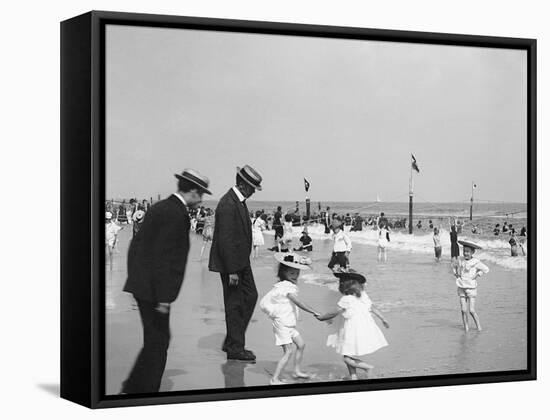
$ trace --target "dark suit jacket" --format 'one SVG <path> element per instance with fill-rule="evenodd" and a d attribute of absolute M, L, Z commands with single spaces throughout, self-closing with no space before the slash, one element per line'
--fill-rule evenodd
<path fill-rule="evenodd" d="M 128 277 L 123 291 L 131 293 L 137 298 L 153 302 L 173 302 L 178 296 L 183 280 L 190 245 L 189 240 L 190 220 L 186 207 L 177 196 L 173 195 L 150 207 L 138 232 L 131 242 L 128 253 Z"/>
<path fill-rule="evenodd" d="M 218 272 L 228 274 L 234 274 L 242 270 L 250 265 L 250 256 L 252 245 L 252 227 L 248 210 L 244 204 L 240 202 L 233 189 L 230 189 L 220 200 L 215 212 L 215 219 L 213 239 L 210 252 L 209 267 L 210 271 Z"/>

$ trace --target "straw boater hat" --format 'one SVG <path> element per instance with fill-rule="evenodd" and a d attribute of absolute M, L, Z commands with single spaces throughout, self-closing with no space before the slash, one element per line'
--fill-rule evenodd
<path fill-rule="evenodd" d="M 261 191 L 262 189 L 261 185 L 262 179 L 261 175 L 253 168 L 249 165 L 245 165 L 241 168 L 236 166 L 237 173 L 244 181 L 257 190 Z"/>
<path fill-rule="evenodd" d="M 175 178 L 182 179 L 189 181 L 193 183 L 201 189 L 207 194 L 211 195 L 212 194 L 208 188 L 209 186 L 209 180 L 207 177 L 192 169 L 186 169 L 180 174 L 175 174 Z"/>
<path fill-rule="evenodd" d="M 469 241 L 464 240 L 460 240 L 457 242 L 463 246 L 463 247 L 467 247 L 475 250 L 480 249 L 482 249 L 483 248 L 479 245 Z"/>
<path fill-rule="evenodd" d="M 145 216 L 145 212 L 142 210 L 138 210 L 134 213 L 133 218 L 133 220 L 137 221 L 141 220 Z"/>
<path fill-rule="evenodd" d="M 311 263 L 311 259 L 307 257 L 301 256 L 297 254 L 293 253 L 278 252 L 274 254 L 274 258 L 280 263 L 287 266 L 301 270 L 309 270 Z"/>
<path fill-rule="evenodd" d="M 110 220 L 112 219 L 112 213 L 108 211 L 106 212 L 105 213 L 105 219 Z"/>
<path fill-rule="evenodd" d="M 339 271 L 337 271 L 333 273 L 340 281 L 345 280 L 355 280 L 362 284 L 366 283 L 366 277 L 352 269 L 344 270 L 346 269 L 342 269 Z"/>

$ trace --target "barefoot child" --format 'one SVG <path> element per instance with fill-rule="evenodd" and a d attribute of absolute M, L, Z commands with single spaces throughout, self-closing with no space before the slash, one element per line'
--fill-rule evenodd
<path fill-rule="evenodd" d="M 439 262 L 441 258 L 442 250 L 440 234 L 440 230 L 437 226 L 436 228 L 435 226 L 433 236 L 434 247 L 435 259 Z"/>
<path fill-rule="evenodd" d="M 383 316 L 374 306 L 363 288 L 367 281 L 364 276 L 355 272 L 340 272 L 335 274 L 340 280 L 339 289 L 343 296 L 338 302 L 336 309 L 328 313 L 316 317 L 321 321 L 330 320 L 340 315 L 336 333 L 328 336 L 327 346 L 336 347 L 336 352 L 342 355 L 352 380 L 357 380 L 357 369 L 362 369 L 369 375 L 373 367 L 362 360 L 358 357 L 375 352 L 388 344 L 383 334 L 372 317 L 371 313 L 377 316 L 388 329 L 389 325 Z"/>
<path fill-rule="evenodd" d="M 382 261 L 387 262 L 387 246 L 390 240 L 389 229 L 386 222 L 381 222 L 379 227 L 378 236 L 379 236 L 378 241 L 378 262 Z"/>
<path fill-rule="evenodd" d="M 292 237 L 293 233 L 292 224 L 292 217 L 289 213 L 284 216 L 283 235 L 279 240 L 278 245 L 278 252 L 291 252 L 292 248 Z"/>
<path fill-rule="evenodd" d="M 263 232 L 266 228 L 266 224 L 262 217 L 262 212 L 258 210 L 255 214 L 255 218 L 252 221 L 252 228 L 253 250 L 253 258 L 259 258 L 259 253 L 260 247 L 264 245 L 264 241 Z"/>
<path fill-rule="evenodd" d="M 306 251 L 311 252 L 313 249 L 312 240 L 308 233 L 307 227 L 304 227 L 304 229 L 302 233 L 302 235 L 299 240 L 301 244 L 298 248 L 294 248 L 294 251 Z"/>
<path fill-rule="evenodd" d="M 301 366 L 305 344 L 296 327 L 298 311 L 297 307 L 316 316 L 320 314 L 298 299 L 298 289 L 297 284 L 300 271 L 304 269 L 309 270 L 311 259 L 292 253 L 275 253 L 275 259 L 279 262 L 278 275 L 279 280 L 275 285 L 260 301 L 260 308 L 271 318 L 275 337 L 275 344 L 282 347 L 283 354 L 270 381 L 271 386 L 287 383 L 279 377 L 293 353 L 293 342 L 296 347 L 294 358 L 294 378 L 310 378 L 309 374 L 303 372 Z"/>
<path fill-rule="evenodd" d="M 453 272 L 456 278 L 457 291 L 460 301 L 463 325 L 466 332 L 469 330 L 468 321 L 468 311 L 473 318 L 477 328 L 480 332 L 482 330 L 479 318 L 475 310 L 475 302 L 477 295 L 477 278 L 489 272 L 489 268 L 478 259 L 473 257 L 476 249 L 482 249 L 480 246 L 472 242 L 462 240 L 457 242 L 463 246 L 463 257 L 459 258 L 452 266 Z"/>
<path fill-rule="evenodd" d="M 348 268 L 349 263 L 349 257 L 352 247 L 352 243 L 348 236 L 342 229 L 342 224 L 338 219 L 333 219 L 331 226 L 334 233 L 333 238 L 334 243 L 332 255 L 328 265 L 328 268 L 334 271 L 336 264 L 342 269 Z"/>
<path fill-rule="evenodd" d="M 113 216 L 111 212 L 107 211 L 105 214 L 105 242 L 108 260 L 111 271 L 113 267 L 113 255 L 116 251 L 117 240 L 118 238 L 118 232 L 123 228 L 113 221 Z"/>
<path fill-rule="evenodd" d="M 213 212 L 210 208 L 206 210 L 206 215 L 204 219 L 204 226 L 202 230 L 202 234 L 203 242 L 200 253 L 199 259 L 202 259 L 205 250 L 208 243 L 212 241 L 214 229 L 214 225 L 215 217 Z"/>

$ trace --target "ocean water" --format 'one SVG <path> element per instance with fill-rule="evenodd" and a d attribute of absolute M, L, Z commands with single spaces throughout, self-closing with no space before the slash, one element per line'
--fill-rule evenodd
<path fill-rule="evenodd" d="M 469 202 L 451 203 L 433 203 L 419 202 L 414 205 L 414 223 L 422 219 L 423 229 L 415 228 L 412 236 L 404 229 L 392 231 L 388 249 L 393 249 L 416 253 L 433 254 L 433 232 L 428 226 L 429 219 L 437 226 L 441 226 L 440 236 L 444 255 L 450 255 L 449 218 L 457 218 L 466 223 L 458 239 L 472 240 L 484 248 L 475 255 L 481 259 L 511 270 L 527 270 L 527 258 L 521 254 L 517 257 L 510 257 L 509 235 L 501 233 L 498 237 L 493 234 L 493 228 L 498 222 L 502 226 L 505 221 L 514 226 L 517 234 L 524 225 L 528 230 L 527 207 L 526 203 L 474 203 L 473 220 L 469 220 Z M 322 202 L 323 211 L 328 205 L 334 213 L 342 214 L 359 212 L 363 217 L 377 216 L 383 211 L 389 220 L 404 218 L 408 218 L 408 203 L 364 202 Z M 276 202 L 251 200 L 247 203 L 250 211 L 264 210 L 268 213 L 273 213 L 279 204 L 284 211 L 294 211 L 297 203 L 288 201 Z M 348 233 L 353 242 L 373 246 L 377 245 L 378 233 L 368 226 L 364 231 Z M 330 241 L 331 236 L 324 234 L 324 226 L 314 223 L 308 227 L 312 239 Z M 482 234 L 472 234 L 471 229 L 472 225 L 477 225 Z M 311 207 L 312 213 L 318 212 L 318 202 L 312 202 Z M 294 235 L 297 239 L 301 233 L 301 227 L 294 227 Z M 305 213 L 305 202 L 299 202 L 300 212 Z M 206 201 L 205 206 L 215 208 L 216 202 Z M 527 242 L 522 246 L 527 254 Z M 266 234 L 273 236 L 273 232 L 267 231 Z"/>

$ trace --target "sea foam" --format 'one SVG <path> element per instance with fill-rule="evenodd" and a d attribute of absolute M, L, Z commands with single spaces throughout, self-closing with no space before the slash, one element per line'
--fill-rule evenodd
<path fill-rule="evenodd" d="M 527 266 L 527 261 L 526 256 L 510 257 L 510 246 L 507 240 L 499 239 L 490 239 L 478 237 L 474 235 L 459 235 L 459 239 L 470 240 L 480 245 L 483 249 L 475 254 L 479 259 L 491 262 L 507 269 L 520 270 L 526 270 Z M 392 231 L 390 234 L 390 241 L 386 246 L 390 249 L 434 255 L 433 233 L 423 233 L 411 235 L 400 231 Z M 377 246 L 378 242 L 378 231 L 368 228 L 358 232 L 349 232 L 346 226 L 347 233 L 353 243 L 362 244 L 372 246 Z M 312 239 L 317 240 L 331 240 L 331 235 L 325 234 L 323 225 L 317 224 L 308 226 L 308 232 Z M 450 255 L 450 244 L 449 233 L 446 229 L 441 229 L 440 233 L 443 255 Z M 299 227 L 293 227 L 293 236 L 297 238 L 301 236 L 302 229 Z M 264 233 L 273 235 L 273 231 L 267 231 Z M 523 246 L 527 253 L 527 247 L 525 243 Z"/>

